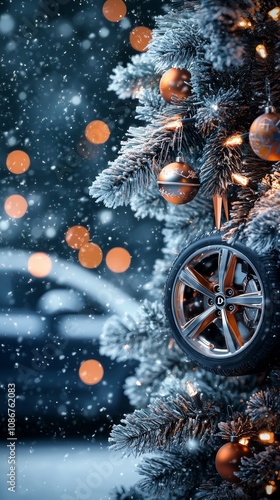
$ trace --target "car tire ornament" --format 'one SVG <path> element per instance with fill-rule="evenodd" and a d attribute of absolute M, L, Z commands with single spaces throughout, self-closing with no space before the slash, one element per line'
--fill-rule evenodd
<path fill-rule="evenodd" d="M 183 250 L 176 259 L 170 271 L 165 288 L 165 309 L 175 340 L 184 353 L 205 369 L 223 375 L 241 375 L 263 371 L 275 366 L 280 325 L 279 319 L 280 303 L 277 292 L 280 287 L 279 271 L 272 257 L 260 257 L 242 243 L 229 244 L 216 234 L 201 238 Z"/>

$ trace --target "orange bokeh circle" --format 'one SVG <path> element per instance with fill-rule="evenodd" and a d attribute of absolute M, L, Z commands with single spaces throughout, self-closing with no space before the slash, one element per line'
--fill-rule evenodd
<path fill-rule="evenodd" d="M 104 371 L 103 367 L 99 361 L 93 359 L 89 359 L 89 360 L 84 361 L 81 365 L 79 369 L 79 376 L 81 380 L 84 384 L 90 385 L 94 385 L 100 382 L 102 379 L 104 375 Z"/>
<path fill-rule="evenodd" d="M 46 277 L 50 272 L 52 267 L 52 263 L 50 258 L 46 253 L 42 252 L 38 252 L 31 255 L 31 256 L 28 261 L 28 270 L 34 277 L 41 278 Z"/>
<path fill-rule="evenodd" d="M 5 201 L 4 205 L 4 209 L 8 216 L 14 218 L 20 218 L 24 216 L 27 210 L 28 206 L 26 199 L 23 196 L 15 194 L 8 197 Z"/>
<path fill-rule="evenodd" d="M 94 144 L 102 144 L 106 142 L 109 138 L 110 136 L 110 130 L 107 124 L 104 122 L 100 120 L 94 120 L 88 124 L 85 131 L 85 135 L 88 141 Z"/>
<path fill-rule="evenodd" d="M 15 150 L 8 154 L 6 161 L 6 165 L 9 171 L 14 174 L 22 174 L 26 172 L 29 168 L 30 166 L 30 159 L 28 155 L 28 154 L 21 150 Z"/>
<path fill-rule="evenodd" d="M 84 226 L 77 225 L 70 227 L 67 231 L 65 237 L 66 242 L 71 248 L 75 249 L 79 249 L 89 241 L 89 236 L 90 238 L 89 232 Z"/>
<path fill-rule="evenodd" d="M 151 29 L 148 28 L 143 26 L 138 26 L 140 27 L 135 27 L 130 33 L 130 43 L 132 47 L 136 50 L 140 52 L 144 52 L 148 50 L 148 45 L 152 38 L 152 33 Z"/>
<path fill-rule="evenodd" d="M 127 250 L 123 248 L 119 247 L 115 247 L 108 252 L 106 256 L 106 264 L 109 269 L 113 272 L 118 273 L 122 273 L 126 271 L 130 267 L 131 261 L 131 256 Z"/>
<path fill-rule="evenodd" d="M 78 258 L 80 263 L 83 267 L 90 268 L 95 268 L 99 266 L 102 261 L 103 255 L 101 248 L 96 244 L 92 243 L 87 243 L 81 247 L 79 251 Z"/>
<path fill-rule="evenodd" d="M 108 20 L 112 22 L 119 22 L 126 15 L 127 9 L 125 3 L 121 0 L 107 0 L 104 4 L 102 8 L 102 10 L 104 17 Z"/>

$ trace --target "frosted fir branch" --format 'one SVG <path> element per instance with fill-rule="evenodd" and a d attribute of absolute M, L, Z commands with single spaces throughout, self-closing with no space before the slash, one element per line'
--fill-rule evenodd
<path fill-rule="evenodd" d="M 266 446 L 265 450 L 255 454 L 254 456 L 249 458 L 247 457 L 241 458 L 240 471 L 236 472 L 237 477 L 251 489 L 257 488 L 259 491 L 259 495 L 255 498 L 260 498 L 264 491 L 266 485 L 271 481 L 277 481 L 279 475 L 274 471 L 279 471 L 280 467 L 280 448 L 278 444 L 277 446 Z"/>
<path fill-rule="evenodd" d="M 99 174 L 89 189 L 89 194 L 99 202 L 103 202 L 108 207 L 115 208 L 121 205 L 128 205 L 132 197 L 137 194 L 143 194 L 151 184 L 156 185 L 157 180 L 156 176 L 158 172 L 158 165 L 168 158 L 173 151 L 174 147 L 174 130 L 171 130 L 166 127 L 157 128 L 157 123 L 143 127 L 130 127 L 127 141 L 123 142 L 118 158 L 109 164 L 110 166 Z"/>
<path fill-rule="evenodd" d="M 247 436 L 253 437 L 254 433 L 249 417 L 237 412 L 233 415 L 233 419 L 226 422 L 221 422 L 217 425 L 221 431 L 216 434 L 223 439 L 230 440 L 231 436 L 234 436 L 240 439 L 243 437 L 249 437 Z"/>
<path fill-rule="evenodd" d="M 274 251 L 280 252 L 280 191 L 269 191 L 255 203 L 248 216 L 248 223 L 244 232 L 248 245 L 260 255 L 265 255 Z"/>
<path fill-rule="evenodd" d="M 195 19 L 209 43 L 206 47 L 205 54 L 205 58 L 210 61 L 215 69 L 222 70 L 229 67 L 241 66 L 244 61 L 244 57 L 246 50 L 247 39 L 250 38 L 250 31 L 239 27 L 240 21 L 245 20 L 250 21 L 254 13 L 253 3 L 245 0 L 243 2 L 231 0 L 226 3 L 221 0 L 201 0 L 200 4 L 200 8 L 197 12 Z"/>
<path fill-rule="evenodd" d="M 138 483 L 141 490 L 148 491 L 157 498 L 163 498 L 168 491 L 172 495 L 172 499 L 180 499 L 184 500 L 192 497 L 196 490 L 196 485 L 201 474 L 205 475 L 209 474 L 209 468 L 211 471 L 211 461 L 209 455 L 210 450 L 205 451 L 196 450 L 180 452 L 180 450 L 174 450 L 173 452 L 167 453 L 165 452 L 160 456 L 152 458 L 147 458 L 143 460 L 138 468 L 140 474 L 146 477 Z"/>
<path fill-rule="evenodd" d="M 154 218 L 159 221 L 161 221 L 164 219 L 166 210 L 166 203 L 159 191 L 158 185 L 154 183 L 153 185 L 148 188 L 144 193 L 136 195 L 131 199 L 131 208 L 135 213 L 135 217 L 142 219 L 146 217 Z"/>
<path fill-rule="evenodd" d="M 152 402 L 157 397 L 162 394 L 162 388 L 166 380 L 171 377 L 175 377 L 179 380 L 183 378 L 187 369 L 191 370 L 194 366 L 173 343 L 172 346 L 165 355 L 162 353 L 158 353 L 158 356 L 152 355 L 146 351 L 146 357 L 143 355 L 140 365 L 136 369 L 135 375 L 127 378 L 125 382 L 125 387 L 124 392 L 133 407 L 137 408 L 142 408 Z"/>
<path fill-rule="evenodd" d="M 156 72 L 163 72 L 173 67 L 184 68 L 188 69 L 191 62 L 197 52 L 198 47 L 203 44 L 203 39 L 201 34 L 195 25 L 193 19 L 189 19 L 186 10 L 178 16 L 177 12 L 169 13 L 164 16 L 158 16 L 156 19 L 156 25 L 153 31 L 153 38 L 149 45 L 149 55 L 155 62 L 155 68 Z M 188 33 L 188 37 L 186 37 L 185 33 Z"/>
<path fill-rule="evenodd" d="M 165 317 L 162 304 L 158 301 L 152 303 L 145 299 L 139 311 L 138 315 L 136 319 L 130 317 L 122 318 L 114 316 L 106 322 L 100 340 L 100 353 L 108 356 L 119 361 L 123 361 L 129 359 L 141 360 L 144 355 L 153 359 L 161 353 L 163 354 L 167 351 L 170 340 L 170 332 Z M 153 346 L 157 345 L 158 351 L 154 353 Z"/>
<path fill-rule="evenodd" d="M 158 87 L 159 80 L 159 76 L 155 75 L 155 71 L 153 59 L 148 52 L 140 54 L 137 54 L 131 57 L 131 62 L 128 63 L 126 67 L 120 64 L 113 70 L 113 74 L 110 76 L 111 82 L 108 88 L 109 91 L 114 91 L 120 99 L 137 98 L 141 88 L 149 88 Z"/>
<path fill-rule="evenodd" d="M 241 114 L 246 115 L 242 106 L 235 106 L 238 99 L 240 103 L 240 90 L 235 87 L 231 87 L 227 89 L 224 86 L 215 92 L 211 91 L 211 96 L 205 96 L 203 102 L 203 106 L 198 107 L 196 114 L 196 125 L 204 137 L 208 136 L 211 132 L 219 127 L 222 127 L 228 131 L 231 127 L 233 133 L 243 133 L 248 130 L 244 129 L 237 131 L 235 125 L 236 120 Z M 231 135 L 230 130 L 227 135 Z"/>
<path fill-rule="evenodd" d="M 167 249 L 175 255 L 179 252 L 191 242 L 198 237 L 198 231 L 201 236 L 213 228 L 213 208 L 212 201 L 199 191 L 195 198 L 187 204 L 179 206 L 169 205 L 169 209 L 165 217 L 165 227 L 162 232 Z"/>
<path fill-rule="evenodd" d="M 136 487 L 138 486 L 133 486 L 127 489 L 123 487 L 118 488 L 114 488 L 109 497 L 112 500 L 153 500 L 142 492 Z"/>
<path fill-rule="evenodd" d="M 159 90 L 158 85 L 154 90 L 149 89 L 145 89 L 139 92 L 139 104 L 136 108 L 136 119 L 142 120 L 147 122 L 154 121 L 156 116 L 163 114 L 162 108 L 164 107 L 164 103 Z M 159 122 L 158 127 L 163 126 Z"/>
<path fill-rule="evenodd" d="M 260 426 L 264 423 L 271 426 L 275 426 L 279 420 L 280 416 L 280 392 L 279 388 L 271 388 L 273 389 L 262 390 L 252 394 L 247 404 L 247 412 L 252 422 L 260 425 Z"/>
<path fill-rule="evenodd" d="M 159 293 L 162 293 L 168 274 L 174 260 L 178 253 L 173 253 L 163 248 L 163 257 L 165 258 L 160 259 L 156 259 L 154 265 L 151 279 L 145 284 L 144 289 L 148 291 L 149 295 L 152 297 L 157 298 Z"/>
<path fill-rule="evenodd" d="M 199 488 L 196 496 L 196 500 L 252 500 L 252 495 L 247 495 L 242 486 L 237 485 L 233 485 L 229 482 L 225 481 L 220 484 L 216 479 L 212 479 L 207 482 L 202 484 Z"/>
<path fill-rule="evenodd" d="M 211 134 L 203 151 L 202 160 L 203 165 L 200 171 L 200 181 L 203 185 L 203 192 L 207 192 L 208 195 L 220 194 L 227 190 L 228 186 L 232 183 L 232 174 L 240 172 L 242 169 L 242 154 L 239 147 L 229 150 L 229 148 L 224 144 L 227 138 L 226 130 L 222 129 Z"/>
<path fill-rule="evenodd" d="M 139 455 L 143 453 L 158 450 L 165 450 L 170 451 L 174 446 L 179 447 L 185 447 L 189 438 L 199 440 L 203 437 L 204 442 L 211 441 L 217 426 L 217 420 L 219 416 L 219 411 L 207 405 L 204 409 L 199 411 L 193 406 L 192 402 L 181 396 L 177 398 L 168 398 L 164 401 L 160 399 L 156 399 L 152 405 L 149 405 L 147 409 L 135 410 L 133 414 L 128 415 L 122 420 L 120 424 L 113 427 L 109 441 L 114 443 L 110 448 L 116 450 L 126 450 L 127 454 Z"/>

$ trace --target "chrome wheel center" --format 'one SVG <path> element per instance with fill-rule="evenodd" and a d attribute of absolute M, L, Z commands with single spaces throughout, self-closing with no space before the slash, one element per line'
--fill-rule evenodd
<path fill-rule="evenodd" d="M 226 304 L 226 300 L 224 296 L 220 294 L 219 294 L 215 296 L 215 304 L 218 309 L 222 309 L 224 308 Z"/>

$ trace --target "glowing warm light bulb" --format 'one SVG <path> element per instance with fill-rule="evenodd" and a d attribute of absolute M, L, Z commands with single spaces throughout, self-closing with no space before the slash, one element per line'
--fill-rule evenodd
<path fill-rule="evenodd" d="M 92 143 L 93 144 L 102 144 L 106 142 L 109 138 L 110 136 L 110 130 L 107 124 L 104 122 L 100 120 L 94 120 L 88 124 L 85 131 L 85 135 L 88 141 Z"/>
<path fill-rule="evenodd" d="M 234 146 L 239 145 L 243 143 L 243 137 L 242 139 L 241 135 L 236 134 L 227 138 L 223 145 L 226 146 Z"/>
<path fill-rule="evenodd" d="M 252 23 L 249 21 L 245 19 L 241 19 L 238 24 L 239 27 L 247 29 L 245 28 L 248 28 L 252 26 Z"/>
<path fill-rule="evenodd" d="M 31 255 L 31 256 L 28 261 L 28 270 L 34 277 L 41 278 L 46 277 L 50 272 L 52 267 L 52 263 L 50 257 L 46 254 L 42 252 L 38 252 Z"/>
<path fill-rule="evenodd" d="M 277 489 L 277 488 L 274 481 L 270 481 L 269 484 L 268 483 L 265 487 L 265 490 L 267 495 L 272 495 Z"/>
<path fill-rule="evenodd" d="M 243 445 L 247 446 L 249 442 L 249 438 L 244 437 L 242 438 L 238 441 L 238 442 Z"/>
<path fill-rule="evenodd" d="M 122 273 L 126 271 L 130 267 L 131 261 L 131 256 L 127 250 L 123 248 L 119 247 L 115 247 L 108 252 L 106 256 L 106 264 L 109 269 L 113 272 L 118 273 Z"/>
<path fill-rule="evenodd" d="M 262 44 L 260 44 L 256 46 L 256 50 L 257 52 L 263 59 L 267 58 L 268 54 L 268 53 L 265 46 Z"/>
<path fill-rule="evenodd" d="M 4 209 L 8 216 L 12 218 L 20 218 L 24 216 L 27 210 L 28 206 L 27 202 L 23 196 L 15 194 L 8 197 L 5 201 L 4 205 Z"/>
<path fill-rule="evenodd" d="M 191 382 L 187 381 L 186 384 L 186 388 L 187 392 L 190 397 L 194 397 L 197 393 L 196 389 L 195 388 Z"/>
<path fill-rule="evenodd" d="M 84 361 L 81 365 L 79 369 L 79 376 L 82 382 L 87 385 L 94 385 L 99 383 L 102 379 L 104 375 L 104 371 L 103 367 L 99 361 L 93 359 L 89 359 L 89 360 Z"/>
<path fill-rule="evenodd" d="M 238 173 L 234 173 L 233 172 L 232 177 L 233 182 L 237 182 L 236 183 L 245 187 L 249 184 L 249 179 L 246 177 Z"/>
<path fill-rule="evenodd" d="M 152 38 L 152 32 L 149 28 L 142 26 L 138 26 L 140 27 L 136 27 L 131 31 L 130 36 L 130 43 L 132 47 L 136 50 L 140 52 L 144 52 L 148 50 L 148 45 Z"/>
<path fill-rule="evenodd" d="M 168 130 L 177 130 L 181 128 L 182 126 L 182 121 L 179 119 L 175 120 L 173 120 L 167 123 L 165 127 Z"/>
<path fill-rule="evenodd" d="M 272 444 L 274 441 L 275 437 L 273 432 L 267 431 L 266 430 L 261 432 L 260 432 L 258 436 L 261 442 L 265 444 Z"/>
<path fill-rule="evenodd" d="M 280 18 L 280 7 L 276 7 L 274 8 L 268 12 L 268 14 L 273 20 L 278 21 Z"/>
<path fill-rule="evenodd" d="M 30 166 L 30 159 L 28 155 L 28 154 L 21 150 L 15 150 L 8 154 L 6 161 L 6 165 L 9 171 L 14 174 L 22 174 L 26 172 L 29 168 Z"/>

